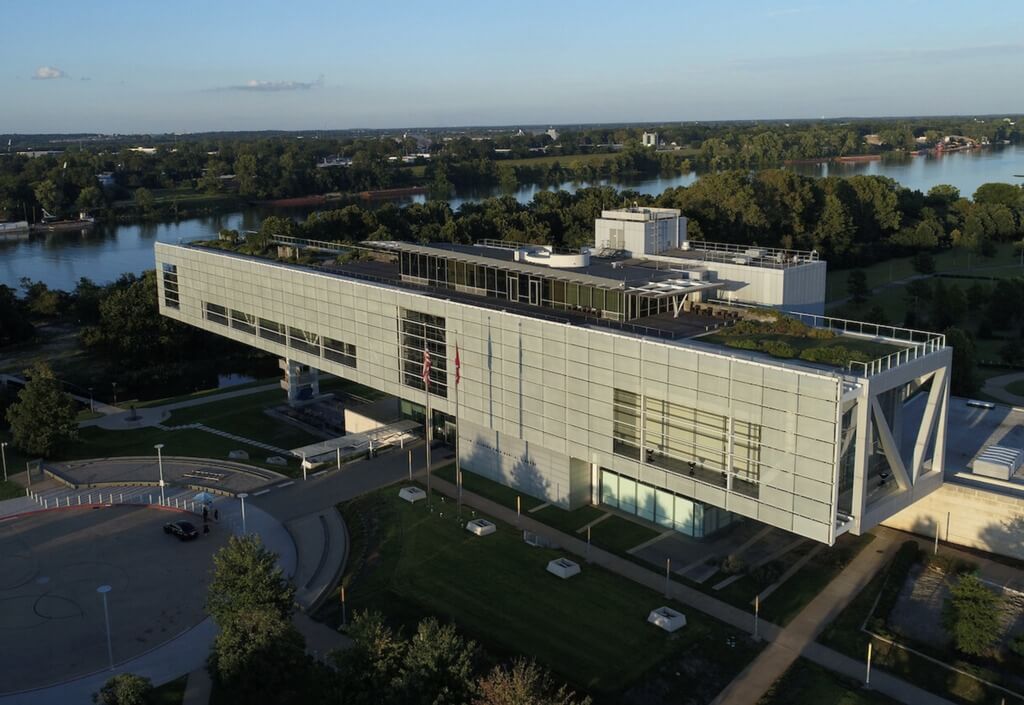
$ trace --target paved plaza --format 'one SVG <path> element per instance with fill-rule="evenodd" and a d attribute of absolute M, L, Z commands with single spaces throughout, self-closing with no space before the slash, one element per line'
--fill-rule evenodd
<path fill-rule="evenodd" d="M 162 524 L 177 519 L 196 520 L 192 515 L 139 507 L 116 506 L 96 509 L 77 509 L 43 512 L 0 523 L 0 637 L 5 645 L 2 689 L 5 693 L 37 688 L 109 667 L 102 599 L 96 588 L 104 584 L 112 587 L 107 596 L 110 616 L 113 658 L 118 664 L 144 653 L 194 627 L 205 618 L 203 607 L 214 552 L 225 544 L 230 531 L 225 526 L 214 526 L 210 534 L 186 543 L 164 534 Z"/>

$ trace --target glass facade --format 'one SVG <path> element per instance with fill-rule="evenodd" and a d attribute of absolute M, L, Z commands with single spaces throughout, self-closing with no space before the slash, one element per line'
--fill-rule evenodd
<path fill-rule="evenodd" d="M 164 294 L 164 302 L 166 306 L 175 309 L 180 309 L 180 303 L 178 281 L 177 266 L 169 263 L 162 264 L 162 274 Z"/>
<path fill-rule="evenodd" d="M 761 425 L 731 419 L 727 416 L 615 388 L 613 395 L 613 452 L 669 471 L 687 475 L 697 480 L 719 487 L 731 487 L 732 491 L 754 498 L 758 497 L 761 468 Z"/>
<path fill-rule="evenodd" d="M 430 383 L 430 393 L 442 397 L 447 397 L 447 366 L 446 323 L 443 317 L 434 316 L 407 309 L 402 309 L 400 324 L 400 362 L 403 384 L 410 387 L 423 390 L 425 385 L 422 376 L 425 349 L 429 350 L 431 358 Z"/>
<path fill-rule="evenodd" d="M 733 522 L 734 516 L 726 511 L 662 489 L 606 469 L 600 468 L 600 503 L 692 537 L 699 538 L 707 536 Z"/>

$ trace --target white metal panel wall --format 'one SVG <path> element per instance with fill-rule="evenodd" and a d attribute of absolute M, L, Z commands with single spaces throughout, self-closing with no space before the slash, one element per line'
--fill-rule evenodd
<path fill-rule="evenodd" d="M 830 491 L 834 475 L 835 424 L 840 384 L 839 376 L 747 358 L 729 351 L 713 352 L 678 343 L 641 339 L 614 332 L 548 322 L 262 260 L 157 243 L 157 261 L 177 264 L 181 309 L 160 308 L 165 315 L 413 401 L 422 402 L 423 392 L 402 385 L 399 372 L 398 320 L 401 307 L 447 318 L 449 356 L 459 344 L 462 363 L 460 411 L 467 441 L 472 427 L 488 445 L 510 455 L 479 455 L 481 470 L 515 480 L 516 458 L 536 463 L 536 473 L 547 483 L 544 498 L 563 504 L 585 492 L 571 485 L 587 474 L 570 472 L 570 457 L 597 465 L 821 541 L 829 540 L 834 514 Z M 761 495 L 756 500 L 612 453 L 612 401 L 615 388 L 647 395 L 761 425 Z M 353 369 L 204 319 L 201 307 L 205 300 L 354 344 L 357 348 L 357 367 Z M 454 399 L 431 398 L 439 411 L 454 413 Z M 449 389 L 454 388 L 454 365 L 449 361 Z"/>

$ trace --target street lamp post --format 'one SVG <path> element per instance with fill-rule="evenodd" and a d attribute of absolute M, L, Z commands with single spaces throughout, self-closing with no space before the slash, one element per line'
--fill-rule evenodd
<path fill-rule="evenodd" d="M 165 484 L 163 475 L 162 460 L 162 449 L 165 445 L 161 443 L 154 445 L 154 447 L 158 454 L 159 483 L 161 498 L 161 505 L 166 505 L 165 492 Z"/>
<path fill-rule="evenodd" d="M 247 534 L 246 524 L 245 505 L 245 499 L 249 494 L 242 492 L 238 496 L 241 501 L 241 508 L 242 530 L 243 535 Z"/>
<path fill-rule="evenodd" d="M 5 449 L 9 443 L 5 441 L 0 443 L 0 457 L 2 457 L 2 461 L 4 477 L 5 483 L 8 479 L 7 467 Z"/>
<path fill-rule="evenodd" d="M 89 394 L 90 412 L 94 412 L 95 410 L 93 390 L 93 386 L 88 388 Z"/>
<path fill-rule="evenodd" d="M 110 585 L 102 585 L 97 588 L 97 592 L 101 594 L 103 603 L 106 630 L 108 657 L 110 670 L 114 670 L 114 662 L 112 650 L 112 645 L 110 623 L 107 599 L 107 595 L 112 589 Z"/>

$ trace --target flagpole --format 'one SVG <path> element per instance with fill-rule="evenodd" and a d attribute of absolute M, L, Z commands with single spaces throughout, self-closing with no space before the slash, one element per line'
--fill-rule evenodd
<path fill-rule="evenodd" d="M 425 428 L 426 448 L 425 453 L 428 502 L 428 509 L 432 507 L 431 472 L 431 438 L 432 434 L 431 413 L 429 381 L 425 383 L 426 393 L 426 407 Z"/>
<path fill-rule="evenodd" d="M 456 434 L 455 443 L 455 466 L 456 474 L 458 517 L 461 522 L 462 494 L 462 477 L 460 463 L 460 441 L 459 426 L 460 422 L 459 411 L 459 404 L 461 373 L 458 346 L 456 343 L 456 372 L 455 405 L 455 430 Z"/>

